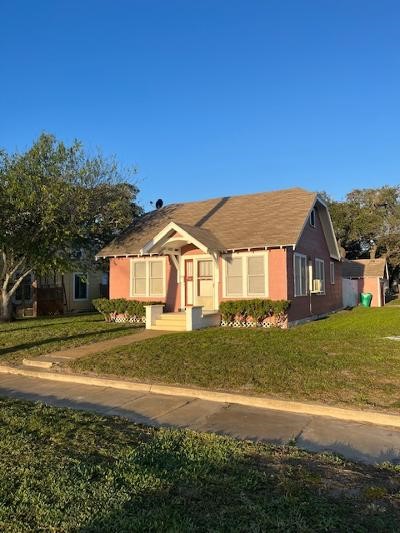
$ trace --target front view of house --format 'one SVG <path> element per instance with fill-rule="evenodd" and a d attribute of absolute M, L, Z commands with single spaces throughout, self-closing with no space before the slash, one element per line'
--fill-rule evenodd
<path fill-rule="evenodd" d="M 110 258 L 110 298 L 125 298 L 151 302 L 163 302 L 165 312 L 177 312 L 199 305 L 204 313 L 216 312 L 221 302 L 225 300 L 264 298 L 291 301 L 288 318 L 290 324 L 331 312 L 342 307 L 340 256 L 327 206 L 319 196 L 299 188 L 279 191 L 221 198 L 204 201 L 169 205 L 148 213 L 136 220 L 128 230 L 100 252 L 99 257 Z"/>

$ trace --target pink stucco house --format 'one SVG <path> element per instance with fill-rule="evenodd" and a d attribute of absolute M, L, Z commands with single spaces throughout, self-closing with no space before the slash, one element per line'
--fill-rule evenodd
<path fill-rule="evenodd" d="M 99 252 L 98 257 L 110 258 L 110 298 L 125 298 L 146 301 L 160 301 L 165 303 L 163 316 L 160 309 L 153 310 L 148 319 L 148 327 L 161 327 L 169 324 L 179 330 L 177 320 L 187 325 L 181 329 L 189 329 L 217 323 L 220 301 L 235 299 L 260 298 L 291 301 L 288 317 L 289 325 L 327 314 L 342 307 L 342 280 L 340 255 L 327 206 L 317 194 L 298 188 L 284 190 L 219 198 L 196 202 L 172 204 L 150 212 L 137 219 L 128 230 Z"/>

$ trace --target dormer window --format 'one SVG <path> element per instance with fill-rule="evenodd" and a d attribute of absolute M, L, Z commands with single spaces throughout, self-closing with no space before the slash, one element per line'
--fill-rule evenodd
<path fill-rule="evenodd" d="M 316 225 L 316 211 L 314 207 L 311 212 L 310 214 L 309 221 L 310 226 L 314 227 L 315 229 Z"/>

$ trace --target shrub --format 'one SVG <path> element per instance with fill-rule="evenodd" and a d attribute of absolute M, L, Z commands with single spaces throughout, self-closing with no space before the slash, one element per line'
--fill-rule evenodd
<path fill-rule="evenodd" d="M 241 317 L 243 319 L 250 317 L 255 321 L 260 323 L 269 316 L 280 316 L 285 315 L 289 307 L 290 302 L 286 300 L 253 299 L 250 300 L 233 300 L 221 302 L 219 308 L 223 320 L 227 322 L 233 321 L 237 317 Z"/>
<path fill-rule="evenodd" d="M 107 321 L 111 320 L 110 319 L 110 315 L 113 311 L 113 308 L 112 301 L 106 298 L 100 298 L 92 300 L 92 304 L 94 308 L 104 316 Z"/>
<path fill-rule="evenodd" d="M 137 318 L 141 318 L 145 316 L 145 305 L 149 305 L 164 304 L 161 302 L 144 302 L 133 300 L 121 299 L 113 299 L 99 298 L 92 301 L 94 308 L 104 316 L 106 320 L 110 321 L 114 313 L 119 314 L 124 314 L 128 317 Z"/>

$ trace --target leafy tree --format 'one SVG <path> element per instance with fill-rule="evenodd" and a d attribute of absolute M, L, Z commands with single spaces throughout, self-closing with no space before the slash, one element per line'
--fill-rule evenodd
<path fill-rule="evenodd" d="M 386 186 L 376 189 L 356 189 L 347 194 L 345 201 L 337 202 L 329 199 L 330 212 L 335 230 L 339 243 L 346 251 L 346 256 L 351 259 L 363 257 L 374 257 L 385 255 L 393 271 L 399 269 L 400 263 L 400 187 L 394 186 Z"/>
<path fill-rule="evenodd" d="M 121 170 L 115 159 L 107 159 L 98 153 L 92 156 L 88 155 L 79 140 L 67 145 L 48 134 L 42 134 L 26 152 L 9 154 L 5 151 L 0 151 L 0 320 L 9 320 L 11 316 L 11 298 L 26 276 L 33 272 L 39 275 L 57 271 L 66 272 L 79 267 L 86 268 L 93 262 L 95 252 L 130 224 L 133 218 L 142 212 L 135 202 L 138 190 L 129 180 L 129 171 Z"/>

